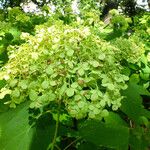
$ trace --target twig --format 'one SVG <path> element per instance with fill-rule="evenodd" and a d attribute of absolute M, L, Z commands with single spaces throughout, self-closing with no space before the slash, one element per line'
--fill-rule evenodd
<path fill-rule="evenodd" d="M 55 143 L 55 147 L 59 150 L 61 150 L 59 146 L 56 144 Z"/>
<path fill-rule="evenodd" d="M 54 137 L 51 145 L 51 143 L 50 143 L 47 149 L 48 150 L 51 148 L 51 150 L 54 150 L 55 145 L 58 132 L 59 124 L 60 110 L 61 105 L 61 101 L 59 101 L 58 104 L 58 111 L 57 115 L 59 115 L 57 117 L 55 130 Z"/>
<path fill-rule="evenodd" d="M 68 148 L 82 138 L 80 137 L 78 138 L 70 143 L 70 144 L 65 147 L 64 150 L 67 150 Z"/>

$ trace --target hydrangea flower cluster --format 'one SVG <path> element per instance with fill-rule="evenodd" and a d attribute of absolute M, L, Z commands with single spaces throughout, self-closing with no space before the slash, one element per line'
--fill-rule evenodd
<path fill-rule="evenodd" d="M 11 46 L 8 48 L 9 54 L 9 61 L 0 71 L 0 79 L 3 79 L 7 81 L 7 85 L 0 91 L 0 98 L 3 98 L 6 94 L 10 94 L 10 101 L 6 102 L 12 107 L 16 107 L 16 105 L 30 98 L 31 101 L 30 108 L 40 108 L 48 104 L 62 102 L 65 106 L 65 108 L 71 116 L 80 119 L 85 117 L 99 119 L 109 114 L 108 109 L 117 110 L 121 105 L 122 97 L 120 91 L 127 88 L 126 82 L 129 78 L 123 74 L 121 72 L 123 68 L 118 58 L 122 52 L 118 47 L 113 46 L 109 43 L 101 39 L 100 38 L 91 27 L 76 23 L 73 25 L 64 25 L 62 21 L 57 20 L 53 20 L 41 25 L 37 26 L 35 36 L 26 33 L 22 33 L 21 38 L 27 41 L 20 46 Z M 134 56 L 134 53 L 130 54 Z M 124 57 L 128 57 L 125 54 Z"/>

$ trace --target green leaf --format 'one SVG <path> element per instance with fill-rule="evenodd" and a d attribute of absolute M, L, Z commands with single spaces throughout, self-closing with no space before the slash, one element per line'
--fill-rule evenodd
<path fill-rule="evenodd" d="M 0 89 L 4 87 L 5 86 L 6 82 L 5 80 L 0 80 Z"/>
<path fill-rule="evenodd" d="M 142 105 L 142 100 L 141 95 L 148 95 L 149 97 L 150 93 L 145 89 L 143 88 L 145 87 L 135 84 L 137 83 L 131 82 L 130 81 L 128 88 L 124 91 L 121 93 L 126 97 L 124 98 L 126 99 L 122 100 L 122 103 L 121 110 L 137 123 L 139 119 L 141 116 L 145 116 L 149 118 L 150 118 L 150 112 L 145 109 L 144 108 L 143 103 Z"/>
<path fill-rule="evenodd" d="M 84 122 L 84 124 L 79 130 L 79 134 L 86 140 L 98 146 L 106 146 L 104 147 L 119 149 L 124 150 L 128 150 L 128 146 L 129 130 L 128 128 L 121 126 L 112 126 L 107 125 L 102 122 L 95 121 L 91 120 L 93 121 L 88 121 Z"/>
<path fill-rule="evenodd" d="M 85 143 L 81 143 L 78 148 L 77 150 L 93 150 L 91 149 L 95 150 L 99 150 L 99 148 L 97 146 L 92 143 L 88 142 L 83 142 Z"/>
<path fill-rule="evenodd" d="M 150 69 L 147 65 L 144 69 L 142 69 L 145 74 L 150 74 Z"/>
<path fill-rule="evenodd" d="M 150 75 L 149 73 L 146 73 L 140 72 L 140 76 L 142 79 L 147 81 L 148 79 L 149 81 Z"/>
<path fill-rule="evenodd" d="M 109 112 L 109 115 L 105 117 L 104 118 L 104 119 L 106 123 L 107 124 L 115 126 L 127 126 L 127 124 L 119 115 L 119 114 L 113 112 Z"/>
<path fill-rule="evenodd" d="M 130 148 L 133 150 L 147 150 L 149 149 L 150 141 L 150 129 L 148 128 L 147 127 L 147 132 L 144 131 L 144 128 L 140 127 L 135 127 L 137 128 L 133 128 L 130 132 L 130 136 L 129 140 L 130 144 Z"/>
<path fill-rule="evenodd" d="M 68 97 L 72 97 L 74 94 L 74 89 L 72 88 L 68 88 L 66 91 L 66 93 Z"/>
<path fill-rule="evenodd" d="M 130 82 L 139 83 L 140 80 L 139 75 L 140 74 L 132 74 L 130 77 Z"/>
<path fill-rule="evenodd" d="M 19 106 L 14 110 L 14 109 L 4 113 L 1 113 L 0 118 L 1 138 L 0 136 L 0 149 L 3 150 L 29 150 L 30 148 L 30 144 L 32 140 L 33 133 L 33 129 L 32 128 L 29 124 L 28 116 L 29 118 L 28 109 L 28 103 L 25 103 Z"/>

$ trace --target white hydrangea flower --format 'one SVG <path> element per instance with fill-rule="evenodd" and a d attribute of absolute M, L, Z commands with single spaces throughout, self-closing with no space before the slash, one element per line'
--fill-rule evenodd
<path fill-rule="evenodd" d="M 37 60 L 39 55 L 37 52 L 32 52 L 31 55 L 32 59 L 33 59 Z"/>
<path fill-rule="evenodd" d="M 22 38 L 20 39 L 26 39 L 31 35 L 29 33 L 23 32 L 22 32 L 20 37 Z"/>

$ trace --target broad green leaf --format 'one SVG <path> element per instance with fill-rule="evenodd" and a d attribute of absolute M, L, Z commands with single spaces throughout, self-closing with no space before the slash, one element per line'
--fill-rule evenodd
<path fill-rule="evenodd" d="M 98 146 L 97 146 L 92 143 L 88 142 L 84 142 L 79 145 L 77 150 L 100 150 Z"/>
<path fill-rule="evenodd" d="M 149 81 L 150 75 L 149 73 L 146 73 L 140 72 L 140 76 L 142 79 L 147 81 L 148 79 Z"/>
<path fill-rule="evenodd" d="M 9 33 L 11 33 L 13 35 L 14 39 L 15 41 L 15 39 L 19 39 L 19 38 L 21 34 L 21 32 L 16 28 L 12 27 L 11 29 L 10 27 Z"/>
<path fill-rule="evenodd" d="M 135 84 L 137 83 L 131 82 L 130 81 L 128 88 L 122 93 L 125 97 L 125 98 L 126 99 L 122 100 L 122 103 L 121 110 L 126 114 L 132 119 L 136 122 L 138 122 L 138 121 L 141 116 L 145 116 L 149 118 L 150 118 L 150 112 L 145 109 L 144 108 L 143 103 L 142 105 L 142 100 L 141 95 L 148 95 L 149 97 L 150 93 L 145 89 L 143 88 L 145 87 Z"/>
<path fill-rule="evenodd" d="M 0 116 L 0 128 L 1 132 L 0 141 L 0 149 L 3 150 L 46 150 L 49 144 L 52 140 L 54 135 L 55 127 L 55 123 L 52 119 L 52 116 L 49 114 L 43 115 L 35 122 L 38 123 L 34 126 L 31 126 L 29 118 L 29 109 L 28 111 L 29 103 L 27 102 L 22 104 L 15 109 L 12 109 L 4 113 L 1 113 Z M 64 128 L 60 130 L 66 131 Z"/>
<path fill-rule="evenodd" d="M 106 117 L 110 114 L 109 113 L 107 109 L 103 109 L 105 110 L 102 110 L 101 115 L 102 117 Z"/>
<path fill-rule="evenodd" d="M 130 82 L 139 83 L 140 80 L 139 75 L 140 74 L 132 74 L 130 77 Z"/>
<path fill-rule="evenodd" d="M 127 127 L 119 126 L 107 125 L 102 122 L 95 121 L 91 120 L 93 121 L 88 121 L 84 122 L 83 126 L 79 129 L 79 133 L 81 137 L 90 142 L 98 146 L 104 146 L 109 148 L 113 148 L 123 150 L 128 150 L 128 146 L 129 130 Z"/>
<path fill-rule="evenodd" d="M 130 132 L 129 142 L 131 150 L 147 150 L 149 149 L 150 141 L 150 129 L 148 128 L 147 127 L 147 132 L 144 131 L 144 128 L 140 127 L 135 127 L 137 128 L 133 128 Z"/>
<path fill-rule="evenodd" d="M 29 124 L 28 116 L 29 118 L 28 109 L 28 103 L 24 103 L 16 108 L 0 114 L 0 126 L 1 130 L 0 145 L 0 149 L 3 150 L 28 150 L 30 149 L 30 145 L 32 141 L 33 131 L 34 131 L 32 127 Z"/>
<path fill-rule="evenodd" d="M 109 112 L 109 115 L 105 117 L 104 118 L 104 119 L 107 125 L 108 124 L 114 126 L 127 126 L 127 123 L 121 118 L 119 114 L 113 112 Z"/>

